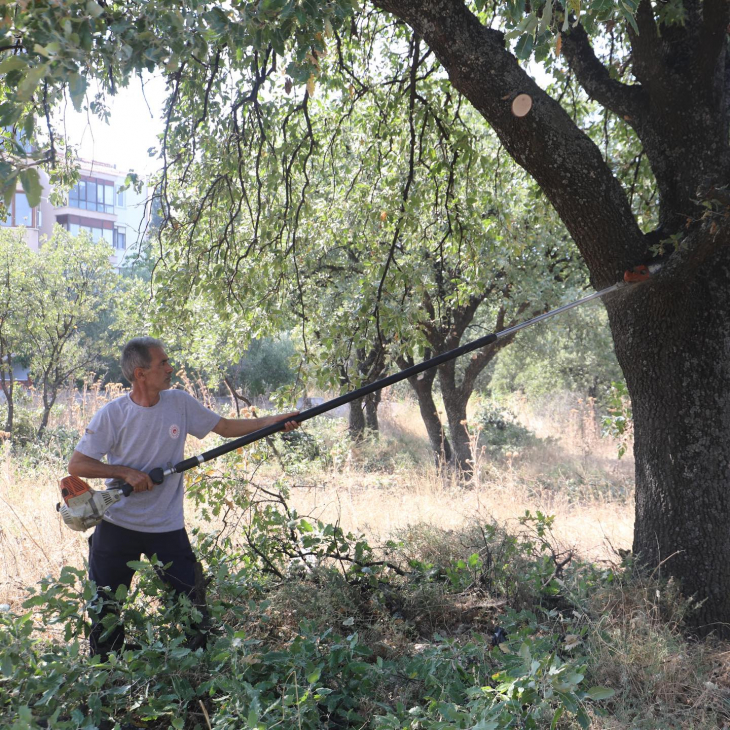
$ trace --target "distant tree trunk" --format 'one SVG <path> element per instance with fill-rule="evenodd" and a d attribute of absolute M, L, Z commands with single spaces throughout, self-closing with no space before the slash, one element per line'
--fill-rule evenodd
<path fill-rule="evenodd" d="M 351 439 L 356 442 L 363 439 L 366 429 L 372 429 L 376 434 L 379 430 L 377 411 L 381 398 L 380 391 L 350 403 L 348 431 Z M 385 348 L 379 341 L 373 344 L 368 352 L 363 347 L 357 350 L 354 366 L 358 374 L 357 381 L 357 387 L 371 384 L 383 376 L 386 370 L 385 361 Z M 349 375 L 347 370 L 343 368 L 341 378 L 342 382 L 352 386 L 352 379 Z"/>
<path fill-rule="evenodd" d="M 50 394 L 44 387 L 42 401 L 43 399 L 43 410 L 41 420 L 41 422 L 37 431 L 37 436 L 40 438 L 48 426 L 51 411 L 56 399 L 58 387 L 52 388 Z"/>
<path fill-rule="evenodd" d="M 501 349 L 510 344 L 515 338 L 511 335 L 473 353 L 460 374 L 457 371 L 458 364 L 456 360 L 452 360 L 438 367 L 439 382 L 446 412 L 453 451 L 453 464 L 462 475 L 468 478 L 473 474 L 473 458 L 470 436 L 466 427 L 467 406 L 473 392 L 477 378 Z M 453 349 L 459 345 L 468 327 L 472 322 L 478 306 L 482 302 L 474 299 L 466 306 L 452 311 L 452 326 L 447 337 L 443 340 L 441 352 Z M 498 332 L 516 323 L 516 318 L 505 324 L 506 310 L 500 306 L 494 331 Z M 515 318 L 527 308 L 524 304 L 517 308 Z"/>
<path fill-rule="evenodd" d="M 416 396 L 421 416 L 427 432 L 435 464 L 437 468 L 452 461 L 452 451 L 450 443 L 443 428 L 433 396 L 433 385 L 438 371 L 433 368 L 415 377 L 409 378 L 408 382 Z M 402 357 L 398 359 L 398 364 L 401 369 L 405 369 L 414 365 L 413 358 Z M 427 350 L 424 354 L 424 360 L 431 357 L 431 351 Z"/>
<path fill-rule="evenodd" d="M 364 408 L 366 427 L 375 434 L 379 434 L 378 408 L 382 399 L 382 391 L 377 391 L 364 398 Z"/>
<path fill-rule="evenodd" d="M 366 426 L 366 422 L 363 404 L 363 398 L 349 403 L 348 432 L 351 440 L 356 442 L 361 441 L 364 437 Z"/>
<path fill-rule="evenodd" d="M 453 464 L 462 475 L 469 478 L 473 473 L 473 456 L 471 446 L 471 439 L 466 426 L 468 400 L 471 392 L 464 399 L 464 393 L 455 383 L 455 379 L 448 374 L 444 376 L 439 372 L 439 377 L 453 450 Z"/>
<path fill-rule="evenodd" d="M 13 374 L 12 358 L 8 354 L 5 366 L 0 363 L 0 386 L 5 397 L 7 409 L 6 420 L 4 430 L 12 434 L 14 422 L 14 386 L 15 384 Z"/>
<path fill-rule="evenodd" d="M 48 426 L 51 411 L 57 399 L 58 393 L 62 386 L 68 383 L 74 370 L 66 371 L 60 369 L 59 364 L 55 362 L 51 362 L 44 372 L 41 380 L 43 409 L 40 426 L 37 431 L 37 436 L 40 438 Z M 60 356 L 61 346 L 58 350 Z"/>

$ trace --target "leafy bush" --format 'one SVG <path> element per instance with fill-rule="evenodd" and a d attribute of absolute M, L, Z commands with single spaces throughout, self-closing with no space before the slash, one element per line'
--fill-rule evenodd
<path fill-rule="evenodd" d="M 489 388 L 494 396 L 503 397 L 518 391 L 524 393 L 530 401 L 538 400 L 557 391 L 570 391 L 600 399 L 607 385 L 621 377 L 621 371 L 616 358 L 605 309 L 594 306 L 585 306 L 568 311 L 553 319 L 549 325 L 539 325 L 525 330 L 510 346 L 499 353 L 494 366 Z M 576 298 L 582 295 L 576 292 Z"/>
<path fill-rule="evenodd" d="M 295 473 L 312 471 L 313 462 L 324 468 L 340 470 L 352 465 L 362 472 L 391 474 L 404 470 L 411 470 L 423 459 L 422 444 L 376 432 L 366 431 L 363 438 L 354 443 L 340 419 L 316 418 L 307 422 L 304 429 L 281 435 L 281 447 L 277 447 L 287 470 Z"/>
<path fill-rule="evenodd" d="M 480 441 L 490 448 L 497 450 L 505 451 L 534 446 L 542 442 L 536 435 L 519 423 L 514 415 L 507 410 L 491 405 L 485 405 L 476 416 L 476 420 L 480 429 Z"/>
<path fill-rule="evenodd" d="M 295 347 L 290 339 L 285 337 L 275 339 L 265 338 L 255 340 L 251 343 L 245 355 L 237 365 L 230 369 L 236 383 L 242 387 L 243 391 L 253 396 L 263 395 L 283 386 L 293 383 L 295 379 L 295 373 L 289 363 L 296 353 Z"/>

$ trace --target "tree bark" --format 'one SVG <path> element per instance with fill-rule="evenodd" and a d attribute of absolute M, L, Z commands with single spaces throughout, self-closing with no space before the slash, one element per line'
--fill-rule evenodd
<path fill-rule="evenodd" d="M 350 439 L 355 442 L 360 441 L 364 438 L 366 427 L 366 423 L 362 399 L 349 403 L 348 430 Z"/>
<path fill-rule="evenodd" d="M 727 523 L 730 506 L 730 319 L 730 250 L 728 245 L 701 268 L 691 283 L 669 286 L 653 282 L 607 304 L 616 341 L 616 351 L 631 393 L 635 431 L 636 485 L 636 518 L 633 550 L 640 562 L 652 570 L 660 566 L 661 575 L 679 578 L 684 593 L 705 602 L 690 618 L 699 633 L 711 631 L 726 635 L 727 628 L 719 623 L 730 619 L 730 532 Z"/>
<path fill-rule="evenodd" d="M 409 378 L 408 382 L 416 396 L 421 416 L 427 432 L 436 468 L 450 463 L 452 459 L 452 451 L 450 443 L 443 428 L 433 396 L 433 386 L 437 373 L 437 369 L 433 368 L 415 377 Z M 402 357 L 398 359 L 398 364 L 401 369 L 406 369 L 414 364 L 413 359 Z M 424 359 L 432 356 L 429 350 Z"/>
<path fill-rule="evenodd" d="M 378 409 L 381 401 L 382 395 L 381 391 L 377 391 L 365 397 L 364 402 L 364 412 L 366 428 L 374 434 L 379 434 Z"/>
<path fill-rule="evenodd" d="M 380 402 L 380 393 L 378 392 L 350 404 L 348 429 L 351 439 L 355 441 L 361 440 L 364 436 L 367 427 L 376 432 L 379 430 L 377 415 L 377 409 Z M 358 387 L 374 382 L 383 376 L 386 372 L 384 344 L 375 341 L 367 352 L 364 348 L 359 348 L 355 354 L 354 367 L 357 373 L 357 379 L 356 383 Z M 352 379 L 344 368 L 341 377 L 343 383 L 352 384 Z"/>
<path fill-rule="evenodd" d="M 5 427 L 4 430 L 12 434 L 14 418 L 14 383 L 12 359 L 11 355 L 7 355 L 7 370 L 0 365 L 0 386 L 5 397 L 7 410 Z"/>
<path fill-rule="evenodd" d="M 48 425 L 50 417 L 50 413 L 55 402 L 57 394 L 58 386 L 50 386 L 50 393 L 49 395 L 47 383 L 44 381 L 42 398 L 43 402 L 43 408 L 41 421 L 36 433 L 38 439 L 42 436 Z"/>
<path fill-rule="evenodd" d="M 467 406 L 473 392 L 477 378 L 500 351 L 514 340 L 514 336 L 509 336 L 472 354 L 460 373 L 457 369 L 457 360 L 452 360 L 438 367 L 438 377 L 447 417 L 453 450 L 453 462 L 460 474 L 469 479 L 473 474 L 474 456 L 472 449 L 472 439 L 467 428 Z M 452 324 L 449 335 L 444 342 L 444 350 L 453 349 L 460 344 L 477 311 L 474 300 L 471 305 L 451 310 Z M 509 323 L 505 324 L 506 310 L 502 305 L 498 312 L 494 332 L 498 332 L 517 323 L 520 314 L 528 307 L 524 303 L 517 308 L 513 319 Z"/>
<path fill-rule="evenodd" d="M 453 450 L 453 456 L 452 460 L 455 467 L 460 474 L 468 478 L 473 474 L 473 455 L 471 445 L 471 438 L 466 426 L 467 415 L 466 410 L 468 400 L 456 385 L 454 379 L 447 376 L 441 371 L 439 377 Z"/>

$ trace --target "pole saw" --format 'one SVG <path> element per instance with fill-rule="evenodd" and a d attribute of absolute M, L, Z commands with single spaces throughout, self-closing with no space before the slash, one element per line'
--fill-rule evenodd
<path fill-rule="evenodd" d="M 491 333 L 468 343 L 304 411 L 289 419 L 301 423 L 317 416 L 466 354 L 482 348 L 512 335 L 521 330 L 594 300 L 599 299 L 628 285 L 643 282 L 660 268 L 660 264 L 641 265 L 625 272 L 623 280 L 587 296 L 495 333 Z M 103 491 L 96 491 L 78 477 L 67 476 L 61 480 L 60 485 L 64 503 L 58 503 L 57 508 L 66 525 L 77 531 L 83 531 L 98 524 L 109 507 L 132 493 L 132 486 L 125 483 L 116 484 Z M 164 468 L 155 468 L 148 474 L 154 484 L 161 484 L 166 476 L 184 472 L 206 462 L 283 430 L 286 422 L 281 421 Z"/>

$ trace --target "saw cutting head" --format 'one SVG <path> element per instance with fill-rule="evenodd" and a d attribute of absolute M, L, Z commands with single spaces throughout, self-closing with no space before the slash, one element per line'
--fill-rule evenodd
<path fill-rule="evenodd" d="M 60 480 L 61 492 L 64 502 L 57 504 L 57 509 L 67 526 L 76 531 L 84 531 L 99 524 L 108 508 L 117 502 L 125 495 L 121 488 L 113 488 L 103 491 L 97 491 L 93 489 L 83 480 L 74 476 L 67 476 Z"/>

